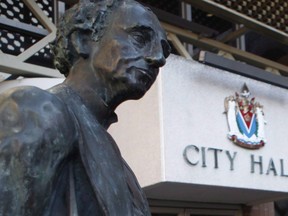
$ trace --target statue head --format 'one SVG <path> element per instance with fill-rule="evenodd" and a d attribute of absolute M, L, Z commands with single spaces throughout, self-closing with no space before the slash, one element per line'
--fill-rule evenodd
<path fill-rule="evenodd" d="M 165 33 L 156 17 L 151 10 L 132 0 L 111 0 L 91 2 L 88 0 L 81 2 L 66 12 L 59 25 L 58 32 L 54 49 L 56 66 L 61 72 L 67 76 L 72 66 L 77 73 L 88 72 L 95 75 L 92 79 L 98 79 L 97 85 L 102 89 L 101 95 L 107 93 L 114 94 L 114 100 L 121 102 L 128 99 L 137 99 L 143 96 L 155 81 L 160 67 L 164 65 L 170 52 L 170 47 L 167 41 Z M 79 61 L 81 61 L 81 68 L 74 65 L 80 65 Z M 108 97 L 105 94 L 102 98 Z"/>
<path fill-rule="evenodd" d="M 80 0 L 78 4 L 67 10 L 60 20 L 58 24 L 57 33 L 56 38 L 53 45 L 51 43 L 51 49 L 54 55 L 54 62 L 55 66 L 60 72 L 66 76 L 68 75 L 70 69 L 80 56 L 85 57 L 86 59 L 87 55 L 84 50 L 77 50 L 73 43 L 74 40 L 80 40 L 76 37 L 81 37 L 81 35 L 89 35 L 91 40 L 98 41 L 102 38 L 105 29 L 109 22 L 109 17 L 114 9 L 123 1 L 121 0 Z"/>

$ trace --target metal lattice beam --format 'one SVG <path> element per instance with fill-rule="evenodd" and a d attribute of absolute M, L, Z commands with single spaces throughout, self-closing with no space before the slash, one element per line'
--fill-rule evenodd
<path fill-rule="evenodd" d="M 244 14 L 231 9 L 222 5 L 211 0 L 203 0 L 199 1 L 191 0 L 183 0 L 186 2 L 190 4 L 195 7 L 208 12 L 214 14 L 227 20 L 233 21 L 235 23 L 240 24 L 244 24 L 247 28 L 252 29 L 258 32 L 262 32 L 262 33 L 275 39 L 287 45 L 288 45 L 288 34 L 264 23 L 250 17 Z"/>
<path fill-rule="evenodd" d="M 6 53 L 0 52 L 0 71 L 6 73 L 21 75 L 26 76 L 35 76 L 58 77 L 63 77 L 57 70 L 39 66 L 25 62 L 28 59 L 47 46 L 51 42 L 55 39 L 56 33 L 56 27 L 34 0 L 22 0 L 23 2 L 37 19 L 45 29 L 40 29 L 37 27 L 30 25 L 27 31 L 34 31 L 42 34 L 42 36 L 45 35 L 42 39 L 38 41 L 17 56 L 10 55 Z M 28 24 L 24 24 L 19 22 L 15 30 L 27 27 Z M 6 24 L 6 27 L 11 28 L 14 21 L 10 22 L 3 22 L 6 20 L 0 19 L 3 21 L 2 25 Z"/>

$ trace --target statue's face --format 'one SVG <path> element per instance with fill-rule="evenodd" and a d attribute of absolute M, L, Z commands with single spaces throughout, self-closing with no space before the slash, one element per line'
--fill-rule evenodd
<path fill-rule="evenodd" d="M 160 25 L 159 21 L 153 13 L 136 2 L 134 3 L 124 4 L 112 14 L 112 19 L 111 23 L 107 28 L 101 40 L 95 47 L 91 56 L 93 67 L 98 76 L 105 82 L 111 84 L 116 90 L 118 90 L 129 99 L 138 99 L 144 95 L 154 82 L 159 72 L 159 68 L 165 64 L 166 59 L 170 53 L 170 47 L 167 41 L 165 33 Z"/>

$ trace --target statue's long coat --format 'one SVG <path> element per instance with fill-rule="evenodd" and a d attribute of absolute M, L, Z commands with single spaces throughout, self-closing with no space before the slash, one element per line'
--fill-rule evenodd
<path fill-rule="evenodd" d="M 47 91 L 41 90 L 35 87 L 16 88 L 5 93 L 0 96 L 0 216 L 67 216 L 71 215 L 88 216 L 99 216 L 103 215 L 116 216 L 131 216 L 150 215 L 146 199 L 133 173 L 122 158 L 117 146 L 112 138 L 92 114 L 78 95 L 69 88 L 63 85 L 59 85 Z"/>

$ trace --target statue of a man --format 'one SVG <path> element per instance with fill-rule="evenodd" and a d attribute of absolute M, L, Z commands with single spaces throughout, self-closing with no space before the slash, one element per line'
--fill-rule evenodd
<path fill-rule="evenodd" d="M 154 82 L 156 78 L 160 67 L 164 65 L 170 51 L 166 36 L 155 15 L 147 8 L 132 0 L 110 0 L 102 1 L 84 0 L 66 12 L 60 23 L 54 48 L 56 67 L 67 77 L 64 82 L 46 91 L 33 87 L 25 87 L 13 89 L 0 96 L 0 215 L 5 216 L 109 216 L 131 216 L 150 215 L 149 208 L 146 198 L 133 173 L 123 159 L 114 140 L 106 131 L 110 124 L 116 121 L 117 117 L 114 111 L 117 106 L 125 100 L 141 98 Z"/>

